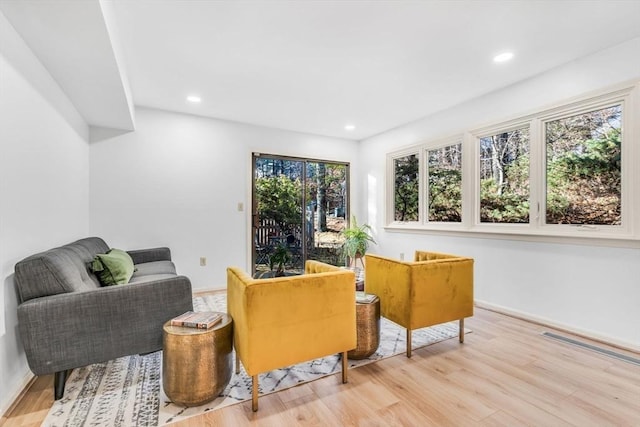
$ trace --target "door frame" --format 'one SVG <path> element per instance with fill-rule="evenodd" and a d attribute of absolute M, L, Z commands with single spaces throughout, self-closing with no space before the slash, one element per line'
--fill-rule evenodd
<path fill-rule="evenodd" d="M 250 183 L 250 205 L 248 208 L 248 243 L 248 261 L 249 265 L 247 270 L 251 273 L 252 277 L 255 275 L 256 258 L 255 243 L 255 237 L 258 224 L 255 184 L 256 178 L 255 168 L 256 164 L 256 159 L 262 158 L 266 158 L 298 162 L 302 163 L 303 188 L 302 201 L 302 236 L 301 241 L 305 243 L 307 234 L 305 225 L 306 207 L 307 200 L 306 199 L 306 172 L 308 163 L 324 163 L 329 164 L 342 165 L 346 167 L 345 180 L 345 219 L 348 227 L 350 215 L 351 194 L 350 175 L 350 163 L 342 161 L 283 155 L 259 152 L 252 152 L 251 156 L 250 171 L 251 176 Z M 307 257 L 307 249 L 306 244 L 302 244 L 302 259 L 303 267 Z"/>

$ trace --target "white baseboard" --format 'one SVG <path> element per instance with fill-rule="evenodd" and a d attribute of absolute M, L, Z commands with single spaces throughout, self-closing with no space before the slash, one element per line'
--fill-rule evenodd
<path fill-rule="evenodd" d="M 640 353 L 640 346 L 635 343 L 620 340 L 591 331 L 560 323 L 550 319 L 513 309 L 484 301 L 474 300 L 474 302 L 477 307 L 493 311 L 538 324 L 576 335 L 616 347 L 625 350 Z"/>
<path fill-rule="evenodd" d="M 7 401 L 3 402 L 0 402 L 0 410 L 1 418 L 7 417 L 9 413 L 17 404 L 27 390 L 30 385 L 35 378 L 34 374 L 29 370 L 16 389 L 12 394 L 8 396 Z"/>
<path fill-rule="evenodd" d="M 205 294 L 222 292 L 226 292 L 227 288 L 225 284 L 221 287 L 214 287 L 200 288 L 196 288 L 192 289 L 192 294 L 195 296 Z"/>

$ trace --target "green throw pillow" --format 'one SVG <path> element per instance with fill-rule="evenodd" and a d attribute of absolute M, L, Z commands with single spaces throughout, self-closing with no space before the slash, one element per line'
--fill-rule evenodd
<path fill-rule="evenodd" d="M 91 264 L 90 268 L 97 276 L 102 286 L 108 286 L 128 283 L 134 271 L 134 267 L 133 260 L 127 252 L 116 248 L 109 250 L 107 254 L 97 254 Z"/>

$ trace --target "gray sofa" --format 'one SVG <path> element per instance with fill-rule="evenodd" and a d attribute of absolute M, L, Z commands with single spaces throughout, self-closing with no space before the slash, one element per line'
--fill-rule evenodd
<path fill-rule="evenodd" d="M 19 301 L 18 310 L 19 331 L 30 369 L 37 375 L 54 374 L 55 399 L 63 397 L 67 372 L 71 369 L 128 355 L 148 353 L 162 349 L 162 325 L 169 319 L 192 309 L 192 293 L 190 280 L 184 276 L 178 276 L 168 248 L 127 251 L 135 263 L 135 273 L 128 284 L 103 287 L 88 267 L 96 254 L 108 252 L 109 247 L 101 238 L 91 237 L 30 256 L 15 265 L 15 282 Z"/>

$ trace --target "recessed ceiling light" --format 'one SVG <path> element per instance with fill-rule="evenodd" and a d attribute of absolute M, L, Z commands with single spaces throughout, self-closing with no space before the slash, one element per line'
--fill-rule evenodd
<path fill-rule="evenodd" d="M 511 52 L 504 52 L 497 55 L 493 58 L 493 61 L 497 63 L 502 63 L 511 60 L 514 56 L 515 55 Z"/>
<path fill-rule="evenodd" d="M 187 97 L 187 101 L 191 102 L 192 103 L 199 103 L 201 102 L 201 98 L 198 96 L 192 95 Z"/>
<path fill-rule="evenodd" d="M 344 126 L 344 129 L 348 131 L 351 131 L 355 130 L 355 125 L 351 124 L 348 124 Z"/>

